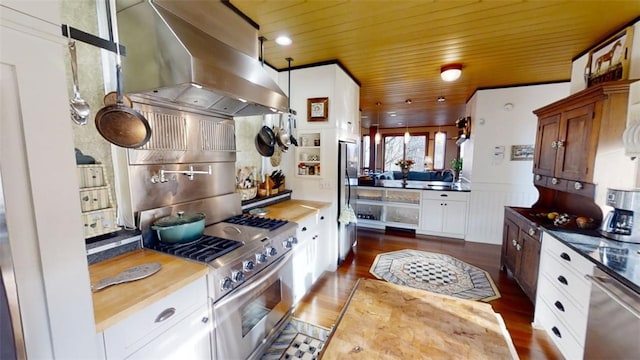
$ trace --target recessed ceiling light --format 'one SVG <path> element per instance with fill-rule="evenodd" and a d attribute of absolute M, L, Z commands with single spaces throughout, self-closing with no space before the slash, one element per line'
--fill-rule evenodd
<path fill-rule="evenodd" d="M 437 98 L 437 101 L 440 102 L 445 102 L 446 98 L 445 100 L 445 97 L 441 96 Z"/>
<path fill-rule="evenodd" d="M 276 43 L 282 46 L 287 46 L 292 44 L 292 40 L 288 36 L 282 35 L 280 36 L 278 36 L 275 41 Z"/>

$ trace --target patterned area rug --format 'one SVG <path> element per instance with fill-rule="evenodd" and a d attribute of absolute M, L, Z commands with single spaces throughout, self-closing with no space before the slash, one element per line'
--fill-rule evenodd
<path fill-rule="evenodd" d="M 500 298 L 500 294 L 489 274 L 485 271 L 448 255 L 406 249 L 377 255 L 369 272 L 378 278 L 392 283 L 416 288 L 460 298 L 473 300 L 490 301 Z"/>
<path fill-rule="evenodd" d="M 290 322 L 284 327 L 280 334 L 262 356 L 261 360 L 299 359 L 310 360 L 316 360 L 331 330 L 321 327 L 292 318 Z"/>

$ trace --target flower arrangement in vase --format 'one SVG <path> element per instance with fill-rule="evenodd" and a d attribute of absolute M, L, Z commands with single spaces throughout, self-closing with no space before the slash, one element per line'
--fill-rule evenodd
<path fill-rule="evenodd" d="M 408 183 L 407 182 L 408 173 L 409 173 L 411 167 L 415 164 L 414 160 L 410 159 L 400 159 L 402 160 L 398 160 L 395 164 L 400 167 L 402 173 L 403 183 L 404 184 Z"/>

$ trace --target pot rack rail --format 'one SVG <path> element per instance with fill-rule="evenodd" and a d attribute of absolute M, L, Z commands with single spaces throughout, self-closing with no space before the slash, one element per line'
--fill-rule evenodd
<path fill-rule="evenodd" d="M 61 26 L 62 34 L 63 36 L 77 40 L 93 46 L 101 48 L 112 52 L 117 53 L 116 43 L 110 40 L 105 39 L 72 27 L 67 24 L 62 24 Z M 126 47 L 121 44 L 118 44 L 120 49 L 120 55 L 126 56 Z"/>

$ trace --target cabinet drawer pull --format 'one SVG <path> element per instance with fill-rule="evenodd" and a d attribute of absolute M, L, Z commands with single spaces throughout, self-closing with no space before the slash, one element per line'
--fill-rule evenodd
<path fill-rule="evenodd" d="M 521 245 L 520 244 L 516 244 L 516 249 L 517 251 L 521 251 Z"/>
<path fill-rule="evenodd" d="M 205 324 L 209 321 L 209 318 L 208 317 L 204 317 L 201 319 L 202 323 L 206 323 Z"/>
<path fill-rule="evenodd" d="M 536 174 L 535 176 L 535 180 L 538 181 L 540 181 L 542 177 L 540 176 L 542 175 Z"/>
<path fill-rule="evenodd" d="M 166 320 L 175 314 L 176 310 L 176 309 L 172 307 L 173 308 L 168 308 L 164 310 L 156 317 L 155 322 L 158 323 L 159 323 Z"/>
<path fill-rule="evenodd" d="M 308 228 L 304 227 L 300 230 L 304 232 L 305 231 L 307 231 L 307 229 Z"/>
<path fill-rule="evenodd" d="M 554 326 L 551 330 L 552 330 L 553 334 L 559 338 L 563 338 L 562 337 L 561 333 L 558 328 Z"/>
<path fill-rule="evenodd" d="M 558 146 L 558 142 L 556 141 L 552 141 L 551 144 L 551 148 L 556 149 Z"/>
<path fill-rule="evenodd" d="M 324 220 L 325 218 L 326 217 L 322 216 L 321 215 L 320 220 Z"/>
<path fill-rule="evenodd" d="M 583 187 L 582 183 L 578 182 L 575 182 L 574 185 L 574 189 L 577 190 L 581 190 Z"/>
<path fill-rule="evenodd" d="M 557 140 L 557 148 L 563 148 L 564 146 L 564 141 L 559 140 L 558 142 Z"/>
<path fill-rule="evenodd" d="M 563 312 L 565 312 L 565 309 L 563 305 L 560 301 L 556 301 L 554 304 L 556 308 Z"/>
<path fill-rule="evenodd" d="M 570 262 L 571 261 L 571 257 L 567 254 L 568 253 L 562 252 L 560 255 L 561 258 L 565 260 Z"/>
<path fill-rule="evenodd" d="M 448 197 L 448 194 L 440 194 L 440 197 Z"/>
<path fill-rule="evenodd" d="M 565 285 L 568 285 L 568 281 L 567 280 L 564 276 L 560 275 L 561 276 L 558 276 L 557 280 L 561 283 Z"/>
<path fill-rule="evenodd" d="M 559 180 L 558 179 L 554 177 L 554 178 L 551 179 L 551 181 L 553 185 L 557 185 L 559 182 Z"/>
<path fill-rule="evenodd" d="M 517 245 L 517 240 L 516 239 L 512 239 L 512 243 L 514 247 L 515 246 Z"/>
<path fill-rule="evenodd" d="M 531 228 L 529 228 L 528 233 L 530 236 L 536 235 L 535 234 L 535 229 Z"/>

